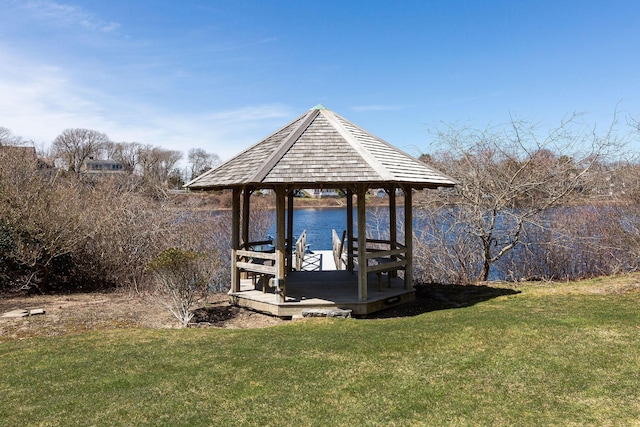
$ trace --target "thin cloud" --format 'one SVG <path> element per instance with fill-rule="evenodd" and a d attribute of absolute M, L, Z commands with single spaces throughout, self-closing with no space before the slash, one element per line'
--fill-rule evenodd
<path fill-rule="evenodd" d="M 15 64 L 12 68 L 0 68 L 0 126 L 8 128 L 15 134 L 40 144 L 49 144 L 66 128 L 87 128 L 106 133 L 112 140 L 147 143 L 185 152 L 190 148 L 201 148 L 219 155 L 224 159 L 232 156 L 276 130 L 286 121 L 293 118 L 291 108 L 281 104 L 261 104 L 223 110 L 211 110 L 198 113 L 163 110 L 149 103 L 139 102 L 105 93 L 80 85 L 63 69 L 21 58 L 3 51 L 0 45 L 0 63 Z"/>
<path fill-rule="evenodd" d="M 108 33 L 120 28 L 120 24 L 115 22 L 107 22 L 77 6 L 57 2 L 50 0 L 32 0 L 24 3 L 24 9 L 28 10 L 37 18 L 57 24 L 61 24 L 71 26 L 76 25 L 88 30 L 95 31 L 99 31 Z"/>

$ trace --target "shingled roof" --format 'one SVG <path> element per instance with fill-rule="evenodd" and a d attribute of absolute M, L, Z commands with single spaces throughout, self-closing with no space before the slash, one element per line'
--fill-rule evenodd
<path fill-rule="evenodd" d="M 410 184 L 414 187 L 432 188 L 455 185 L 453 180 L 322 106 L 318 105 L 269 136 L 221 165 L 197 177 L 185 186 L 191 189 L 220 189 L 248 185 L 267 187 L 278 184 L 293 184 L 302 188 L 325 187 L 339 187 L 347 184 L 360 183 L 383 184 L 387 183 Z"/>

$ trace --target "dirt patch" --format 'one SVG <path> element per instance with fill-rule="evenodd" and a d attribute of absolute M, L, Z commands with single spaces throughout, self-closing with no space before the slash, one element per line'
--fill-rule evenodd
<path fill-rule="evenodd" d="M 45 310 L 45 315 L 18 318 L 0 318 L 0 342 L 8 340 L 39 336 L 56 336 L 93 330 L 125 328 L 180 328 L 180 323 L 168 311 L 149 298 L 145 298 L 117 293 L 95 293 L 64 295 L 45 295 L 25 296 L 5 295 L 0 297 L 0 315 L 19 308 L 28 310 L 41 308 Z M 193 326 L 242 329 L 266 327 L 282 323 L 280 319 L 236 307 L 229 305 L 227 294 L 217 294 L 208 299 L 195 313 Z"/>
<path fill-rule="evenodd" d="M 93 330 L 125 328 L 180 328 L 180 322 L 172 316 L 170 312 L 149 298 L 144 298 L 120 292 L 112 293 L 90 293 L 66 295 L 44 295 L 26 296 L 6 295 L 0 296 L 0 314 L 19 309 L 27 310 L 44 309 L 46 314 L 20 318 L 0 318 L 0 342 L 8 340 L 39 336 L 56 336 Z M 509 288 L 480 285 L 459 286 L 455 285 L 427 284 L 416 286 L 416 297 L 415 301 L 372 314 L 368 318 L 389 318 L 413 316 L 436 310 L 464 307 L 504 295 L 511 295 L 520 292 Z M 260 328 L 281 324 L 286 321 L 279 318 L 230 305 L 227 294 L 211 295 L 195 312 L 190 327 L 206 327 L 239 329 Z"/>

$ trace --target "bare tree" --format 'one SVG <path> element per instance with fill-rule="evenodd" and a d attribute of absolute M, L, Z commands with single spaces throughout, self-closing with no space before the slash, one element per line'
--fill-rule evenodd
<path fill-rule="evenodd" d="M 139 157 L 141 145 L 136 142 L 110 142 L 106 144 L 105 152 L 108 159 L 116 161 L 123 165 L 123 170 L 129 173 L 133 173 L 139 164 Z"/>
<path fill-rule="evenodd" d="M 10 129 L 0 126 L 0 146 L 13 146 L 22 145 L 24 141 L 21 137 L 14 135 Z"/>
<path fill-rule="evenodd" d="M 67 129 L 57 136 L 52 145 L 54 155 L 63 162 L 69 171 L 75 172 L 79 172 L 84 162 L 92 157 L 97 157 L 109 141 L 109 139 L 106 134 L 97 131 L 86 129 L 77 128 L 75 129 Z"/>
<path fill-rule="evenodd" d="M 62 180 L 57 173 L 51 174 L 40 169 L 34 155 L 27 156 L 15 149 L 0 157 L 0 203 L 4 208 L 0 212 L 1 239 L 4 243 L 0 255 L 3 264 L 14 266 L 16 270 L 27 272 L 19 282 L 28 287 L 36 285 L 46 289 L 52 265 L 60 258 L 71 253 L 83 237 L 80 231 L 84 226 L 88 211 L 78 197 L 77 180 Z"/>
<path fill-rule="evenodd" d="M 540 139 L 534 126 L 527 122 L 512 120 L 507 127 L 482 130 L 449 127 L 444 131 L 438 132 L 436 145 L 440 150 L 431 157 L 438 167 L 450 174 L 459 182 L 454 191 L 433 192 L 427 204 L 434 208 L 447 209 L 448 214 L 453 216 L 449 226 L 468 234 L 478 241 L 482 256 L 482 263 L 477 279 L 488 280 L 491 266 L 522 241 L 522 235 L 526 224 L 534 222 L 540 213 L 559 206 L 579 197 L 586 197 L 597 180 L 596 168 L 604 158 L 618 148 L 621 142 L 614 135 L 613 126 L 601 135 L 577 122 L 575 115 Z"/>
<path fill-rule="evenodd" d="M 203 149 L 199 148 L 189 149 L 188 156 L 188 161 L 190 165 L 190 175 L 189 180 L 193 179 L 204 172 L 220 163 L 220 158 L 217 154 L 213 153 L 208 153 Z"/>
<path fill-rule="evenodd" d="M 178 151 L 164 149 L 147 144 L 138 148 L 138 161 L 142 171 L 142 175 L 149 180 L 161 183 L 166 183 L 170 173 L 175 167 L 177 163 L 182 157 L 182 153 Z"/>

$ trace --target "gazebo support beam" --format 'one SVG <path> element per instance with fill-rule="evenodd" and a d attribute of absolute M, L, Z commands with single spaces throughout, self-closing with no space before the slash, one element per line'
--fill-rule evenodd
<path fill-rule="evenodd" d="M 293 268 L 293 252 L 294 248 L 293 235 L 294 204 L 293 190 L 289 190 L 287 193 L 287 252 L 287 272 L 291 272 Z"/>
<path fill-rule="evenodd" d="M 402 186 L 404 194 L 404 216 L 405 238 L 404 236 L 406 251 L 406 259 L 407 263 L 405 273 L 405 289 L 408 290 L 412 289 L 414 284 L 413 281 L 413 230 L 412 199 L 412 187 L 409 185 Z"/>
<path fill-rule="evenodd" d="M 243 191 L 242 212 L 242 249 L 246 250 L 250 249 L 247 246 L 249 242 L 250 207 L 250 198 L 252 193 L 252 189 L 245 187 Z"/>
<path fill-rule="evenodd" d="M 275 186 L 276 198 L 276 243 L 275 247 L 276 259 L 276 284 L 276 303 L 285 302 L 286 298 L 285 273 L 285 208 L 286 188 L 283 186 Z"/>
<path fill-rule="evenodd" d="M 357 210 L 358 232 L 357 248 L 358 252 L 358 298 L 360 302 L 366 301 L 368 297 L 367 292 L 367 272 L 366 249 L 366 184 L 357 184 Z"/>
<path fill-rule="evenodd" d="M 240 210 L 240 197 L 241 189 L 235 186 L 232 190 L 232 225 L 231 246 L 232 250 L 231 277 L 231 292 L 240 292 L 240 275 L 236 263 L 237 261 L 236 252 L 239 247 Z"/>
<path fill-rule="evenodd" d="M 391 246 L 390 249 L 392 250 L 396 249 L 397 239 L 397 220 L 396 197 L 396 189 L 395 185 L 391 184 L 387 190 L 389 199 L 389 230 Z"/>
<path fill-rule="evenodd" d="M 350 187 L 346 189 L 347 209 L 347 271 L 353 272 L 354 268 L 353 257 L 353 217 L 353 191 Z"/>

